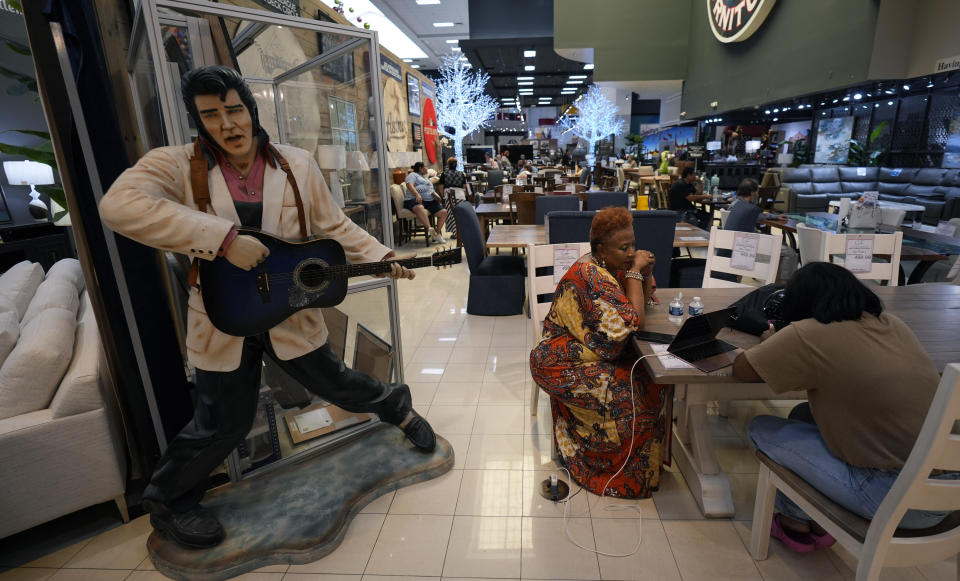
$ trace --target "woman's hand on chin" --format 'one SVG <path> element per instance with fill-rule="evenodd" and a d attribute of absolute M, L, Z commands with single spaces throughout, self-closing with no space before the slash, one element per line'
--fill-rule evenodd
<path fill-rule="evenodd" d="M 642 273 L 646 276 L 651 273 L 655 264 L 655 257 L 653 253 L 645 250 L 640 250 L 635 253 L 630 270 Z"/>

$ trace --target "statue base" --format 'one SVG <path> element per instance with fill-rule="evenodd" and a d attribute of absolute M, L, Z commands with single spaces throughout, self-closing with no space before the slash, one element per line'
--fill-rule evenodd
<path fill-rule="evenodd" d="M 411 484 L 435 478 L 449 471 L 454 466 L 454 453 L 450 444 L 438 435 L 436 451 L 428 454 L 414 448 L 399 429 L 389 424 L 382 424 L 339 447 L 254 478 L 226 485 L 209 492 L 202 503 L 217 515 L 226 530 L 226 538 L 219 546 L 209 549 L 189 549 L 154 531 L 146 542 L 150 557 L 159 572 L 177 580 L 208 581 L 227 579 L 268 565 L 309 563 L 328 555 L 339 546 L 354 515 L 379 496 Z"/>

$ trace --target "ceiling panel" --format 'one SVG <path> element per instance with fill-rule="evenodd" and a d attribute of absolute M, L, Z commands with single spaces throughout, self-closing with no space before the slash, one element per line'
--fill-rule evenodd
<path fill-rule="evenodd" d="M 570 102 L 592 82 L 592 71 L 583 70 L 583 63 L 563 58 L 554 51 L 552 38 L 540 38 L 531 39 L 502 40 L 467 40 L 459 42 L 463 52 L 474 66 L 481 67 L 491 78 L 487 91 L 497 98 L 518 97 L 520 89 L 533 88 L 533 97 L 521 96 L 521 103 L 525 106 L 536 104 L 540 97 L 552 97 L 552 105 Z M 533 85 L 519 85 L 519 77 L 532 77 Z M 561 91 L 566 88 L 578 89 L 576 94 L 562 95 Z M 524 57 L 523 52 L 534 49 L 535 57 Z M 584 79 L 570 79 L 571 76 L 584 76 Z M 534 70 L 526 71 L 525 66 L 533 66 Z M 571 84 L 571 80 L 580 80 L 579 84 Z"/>
<path fill-rule="evenodd" d="M 415 0 L 371 0 L 375 6 L 427 53 L 428 58 L 414 61 L 424 69 L 432 69 L 439 66 L 441 56 L 450 53 L 450 44 L 444 42 L 448 39 L 463 39 L 469 36 L 469 21 L 468 0 L 441 0 L 441 4 L 425 5 L 418 5 Z M 433 22 L 453 22 L 455 26 L 439 28 L 433 26 Z"/>
<path fill-rule="evenodd" d="M 487 90 L 494 98 L 518 97 L 518 76 L 533 76 L 533 97 L 521 97 L 521 103 L 525 106 L 537 105 L 540 97 L 552 97 L 552 106 L 570 102 L 592 82 L 592 71 L 583 70 L 583 63 L 561 57 L 553 50 L 553 37 L 498 38 L 470 39 L 469 0 L 441 0 L 440 4 L 418 5 L 415 0 L 371 0 L 376 6 L 427 53 L 428 58 L 415 61 L 426 74 L 436 77 L 442 55 L 457 54 L 465 56 L 474 67 L 479 67 L 491 77 Z M 515 15 L 490 4 L 490 0 L 484 0 L 483 8 L 497 11 L 505 18 L 514 19 Z M 587 75 L 582 84 L 568 85 L 570 75 Z M 454 22 L 455 26 L 447 28 L 434 28 L 433 22 Z M 561 91 L 569 86 L 580 89 L 576 94 L 562 96 Z M 523 56 L 523 50 L 536 50 L 536 56 L 530 59 Z M 552 21 L 546 10 L 540 10 L 543 19 Z M 459 39 L 459 44 L 446 43 L 447 39 Z M 455 46 L 462 48 L 460 54 L 450 51 Z M 523 70 L 528 64 L 536 68 L 532 71 Z M 518 19 L 525 22 L 530 19 Z"/>

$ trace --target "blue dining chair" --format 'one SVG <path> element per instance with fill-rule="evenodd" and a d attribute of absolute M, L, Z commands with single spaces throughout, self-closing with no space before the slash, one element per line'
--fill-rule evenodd
<path fill-rule="evenodd" d="M 536 197 L 535 205 L 535 224 L 540 225 L 544 225 L 547 212 L 558 211 L 580 211 L 580 200 L 578 196 L 574 195 L 548 195 Z"/>
<path fill-rule="evenodd" d="M 584 210 L 599 210 L 609 206 L 629 207 L 629 194 L 626 192 L 587 192 L 586 199 L 584 206 Z"/>
<path fill-rule="evenodd" d="M 460 202 L 454 210 L 470 273 L 467 309 L 468 314 L 501 316 L 521 314 L 525 298 L 524 281 L 525 277 L 524 258 L 519 256 L 485 256 L 483 238 L 479 222 L 474 207 L 468 202 Z"/>
<path fill-rule="evenodd" d="M 658 287 L 665 287 L 669 285 L 671 270 L 671 262 L 676 222 L 676 213 L 668 210 L 653 210 L 649 211 L 632 211 L 635 236 L 635 247 L 652 251 L 657 258 L 654 273 Z M 590 229 L 595 211 L 582 211 L 576 212 L 560 211 L 547 214 L 547 243 L 551 244 L 589 241 Z"/>

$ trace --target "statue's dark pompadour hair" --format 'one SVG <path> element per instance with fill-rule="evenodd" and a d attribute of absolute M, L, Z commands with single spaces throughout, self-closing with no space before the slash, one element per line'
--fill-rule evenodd
<path fill-rule="evenodd" d="M 226 93 L 231 89 L 235 89 L 243 103 L 250 113 L 253 123 L 254 137 L 258 136 L 264 132 L 259 123 L 257 106 L 253 94 L 238 71 L 230 67 L 219 65 L 213 65 L 195 68 L 182 75 L 181 90 L 184 103 L 200 134 L 205 140 L 212 144 L 217 145 L 204 128 L 195 103 L 195 96 L 217 94 L 223 101 L 226 97 Z"/>

